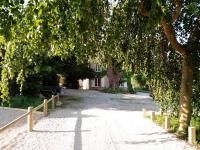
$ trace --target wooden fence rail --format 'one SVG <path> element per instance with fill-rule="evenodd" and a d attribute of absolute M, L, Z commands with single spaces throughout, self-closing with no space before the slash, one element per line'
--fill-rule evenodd
<path fill-rule="evenodd" d="M 56 103 L 55 99 L 57 98 L 57 101 L 59 101 L 59 93 L 56 94 L 58 95 L 52 95 L 52 96 L 49 100 L 45 99 L 43 103 L 34 108 L 30 106 L 29 108 L 28 106 L 28 110 L 27 113 L 24 114 L 20 116 L 14 120 L 4 126 L 0 128 L 0 132 L 1 132 L 13 125 L 22 119 L 26 117 L 27 117 L 27 131 L 30 131 L 28 132 L 32 131 L 34 123 L 33 122 L 33 116 L 34 112 L 42 108 L 43 106 L 43 112 L 44 116 L 47 116 L 48 114 L 48 103 L 51 102 L 52 110 L 56 109 L 55 108 L 55 103 Z"/>

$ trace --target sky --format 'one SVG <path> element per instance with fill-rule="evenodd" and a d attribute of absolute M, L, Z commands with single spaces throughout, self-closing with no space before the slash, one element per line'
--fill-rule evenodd
<path fill-rule="evenodd" d="M 25 0 L 25 5 L 27 5 L 28 1 L 29 0 Z"/>

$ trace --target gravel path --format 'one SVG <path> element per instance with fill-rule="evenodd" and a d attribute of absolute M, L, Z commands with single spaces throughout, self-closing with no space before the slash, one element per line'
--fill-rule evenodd
<path fill-rule="evenodd" d="M 2 127 L 18 117 L 24 114 L 24 112 L 25 114 L 27 110 L 20 109 L 16 109 L 10 108 L 0 107 L 0 115 L 1 113 L 0 118 L 0 127 Z"/>
<path fill-rule="evenodd" d="M 26 124 L 27 120 L 28 119 L 24 118 L 13 125 L 7 129 L 2 132 L 0 132 L 0 150 L 4 150 L 4 148 L 12 144 L 14 139 L 15 140 L 21 134 L 26 132 Z M 22 109 L 8 108 L 4 107 L 0 107 L 0 127 L 2 127 L 20 116 L 26 113 L 27 111 L 28 110 Z M 38 112 L 34 113 L 34 121 L 36 124 L 38 120 L 42 118 L 42 114 L 41 112 Z"/>
<path fill-rule="evenodd" d="M 39 150 L 37 149 L 46 150 L 193 150 L 186 142 L 179 140 L 172 134 L 167 133 L 161 128 L 157 126 L 148 119 L 143 119 L 141 112 L 142 108 L 146 107 L 148 111 L 153 110 L 157 111 L 158 109 L 151 98 L 146 94 L 139 93 L 135 95 L 127 94 L 105 94 L 94 91 L 70 90 L 66 90 L 62 92 L 65 95 L 78 96 L 83 98 L 81 100 L 73 101 L 65 101 L 65 105 L 61 108 L 58 108 L 47 117 L 42 118 L 34 127 L 34 131 L 30 133 L 22 132 L 9 141 L 9 143 L 1 142 L 0 149 L 9 150 Z"/>

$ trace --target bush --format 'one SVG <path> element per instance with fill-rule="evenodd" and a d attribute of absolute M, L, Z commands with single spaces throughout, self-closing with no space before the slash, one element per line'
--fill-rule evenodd
<path fill-rule="evenodd" d="M 147 81 L 146 77 L 140 74 L 135 74 L 132 79 L 132 82 L 134 89 L 148 90 L 148 87 L 146 81 L 147 83 Z"/>
<path fill-rule="evenodd" d="M 40 93 L 41 85 L 38 81 L 32 82 L 34 81 L 26 81 L 26 82 L 23 87 L 23 92 L 22 90 L 23 95 L 32 96 L 36 96 Z"/>
<path fill-rule="evenodd" d="M 26 109 L 30 106 L 31 106 L 35 107 L 39 105 L 43 102 L 42 99 L 36 97 L 22 96 L 18 95 L 18 96 L 11 97 L 9 101 L 9 107 L 16 108 L 21 108 Z"/>

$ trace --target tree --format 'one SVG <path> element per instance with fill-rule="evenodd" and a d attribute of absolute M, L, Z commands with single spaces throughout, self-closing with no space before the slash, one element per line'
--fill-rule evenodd
<path fill-rule="evenodd" d="M 200 27 L 199 21 L 197 16 L 199 12 L 198 5 L 200 5 L 196 2 L 190 2 L 178 0 L 173 1 L 168 3 L 160 1 L 141 1 L 141 14 L 152 19 L 154 15 L 159 15 L 158 24 L 162 25 L 165 34 L 172 47 L 183 57 L 182 64 L 182 76 L 180 90 L 180 104 L 179 123 L 179 127 L 178 131 L 180 132 L 186 133 L 188 127 L 190 123 L 191 115 L 192 111 L 191 106 L 192 91 L 193 79 L 194 69 L 196 68 L 194 62 L 192 55 L 198 51 L 199 47 L 194 47 L 194 43 L 199 43 L 198 39 L 200 31 L 199 27 Z M 177 38 L 179 35 L 180 30 L 184 30 L 186 33 L 184 34 L 189 34 L 189 39 L 184 43 L 179 42 Z M 194 22 L 189 24 L 188 21 Z M 184 26 L 181 28 L 181 24 Z"/>
<path fill-rule="evenodd" d="M 192 111 L 191 103 L 192 97 L 192 89 L 193 83 L 197 78 L 194 77 L 195 72 L 198 72 L 199 64 L 197 64 L 199 58 L 199 42 L 200 21 L 199 17 L 200 11 L 200 5 L 198 1 L 183 1 L 179 0 L 171 1 L 152 1 L 150 0 L 146 1 L 142 0 L 141 2 L 135 1 L 119 1 L 113 10 L 105 37 L 107 43 L 106 49 L 118 59 L 121 59 L 132 64 L 132 68 L 135 70 L 140 71 L 157 76 L 157 80 L 160 80 L 158 85 L 158 82 L 154 80 L 155 83 L 150 82 L 150 87 L 157 84 L 159 87 L 161 91 L 171 89 L 172 93 L 176 93 L 177 85 L 179 85 L 179 78 L 176 77 L 179 75 L 179 63 L 182 69 L 181 74 L 179 106 L 180 106 L 179 119 L 179 126 L 178 133 L 183 134 L 187 133 L 187 128 L 190 122 Z M 166 78 L 165 73 L 167 73 L 164 65 L 174 64 L 177 70 L 173 72 L 177 75 L 172 76 L 177 82 L 176 86 L 164 87 L 160 83 L 168 81 L 170 83 L 164 85 L 170 85 L 173 81 Z M 166 39 L 171 44 L 164 49 L 166 49 L 167 61 L 163 59 L 157 59 L 164 56 L 162 51 L 159 51 L 157 44 L 164 43 L 159 39 Z M 166 37 L 162 38 L 164 34 L 158 30 L 162 29 Z M 177 52 L 174 53 L 170 46 Z M 160 70 L 155 67 L 161 67 Z M 158 63 L 163 62 L 163 65 Z M 161 75 L 159 78 L 158 73 Z M 153 70 L 151 64 L 153 64 Z M 172 68 L 174 66 L 168 66 Z"/>
<path fill-rule="evenodd" d="M 176 85 L 180 84 L 176 78 L 179 73 L 179 69 L 176 73 L 168 78 L 165 76 L 166 71 L 165 64 L 175 64 L 175 69 L 179 68 L 179 64 L 182 63 L 180 93 L 179 132 L 185 133 L 190 122 L 192 109 L 191 104 L 193 82 L 197 84 L 196 79 L 199 79 L 199 57 L 200 43 L 199 39 L 200 35 L 200 16 L 200 5 L 198 0 L 190 1 L 183 0 L 166 1 L 156 0 L 158 1 L 146 0 L 139 1 L 137 0 L 127 0 L 129 1 L 120 0 L 116 2 L 115 6 L 111 5 L 110 1 L 92 0 L 78 0 L 74 1 L 58 0 L 45 1 L 29 0 L 27 5 L 23 5 L 23 0 L 9 0 L 11 1 L 2 0 L 0 3 L 0 36 L 6 41 L 1 45 L 6 51 L 3 61 L 1 63 L 2 68 L 1 85 L 1 98 L 5 99 L 8 92 L 9 80 L 15 77 L 22 89 L 22 86 L 25 79 L 32 71 L 27 68 L 31 65 L 36 66 L 40 65 L 37 60 L 38 56 L 58 56 L 62 58 L 72 54 L 80 60 L 91 57 L 94 57 L 97 52 L 105 58 L 108 54 L 113 59 L 131 65 L 136 72 L 142 72 L 152 76 L 148 86 L 157 85 L 161 91 L 168 90 L 176 94 L 176 86 L 162 86 L 161 83 L 170 82 L 166 85 L 172 85 L 173 80 L 169 81 L 170 77 L 177 81 Z M 157 45 L 162 43 L 160 39 L 163 39 L 163 33 L 159 30 L 162 29 L 170 46 L 166 46 L 166 51 L 162 52 Z M 162 56 L 167 56 L 166 59 L 161 59 Z M 171 50 L 170 45 L 175 51 Z M 162 60 L 162 64 L 158 63 Z"/>
<path fill-rule="evenodd" d="M 187 131 L 187 128 L 190 123 L 192 110 L 191 106 L 192 92 L 192 88 L 194 77 L 194 72 L 197 72 L 199 65 L 196 63 L 199 58 L 199 32 L 200 28 L 199 16 L 200 10 L 198 1 L 182 1 L 178 0 L 172 1 L 150 1 L 152 0 L 144 1 L 144 0 L 140 2 L 136 1 L 119 1 L 119 2 L 113 12 L 111 30 L 108 37 L 114 47 L 119 51 L 116 55 L 122 55 L 123 56 L 129 54 L 123 59 L 133 65 L 134 70 L 156 75 L 158 80 L 166 80 L 165 74 L 165 66 L 158 63 L 163 62 L 168 62 L 169 65 L 171 60 L 177 63 L 171 63 L 179 67 L 179 65 L 182 61 L 182 65 L 180 91 L 180 98 L 179 105 L 180 103 L 179 122 L 179 133 L 184 135 Z M 170 61 L 168 59 L 167 61 L 159 59 L 163 54 L 156 45 L 162 43 L 160 39 L 165 39 L 159 29 L 163 29 L 166 38 L 170 45 L 176 52 Z M 159 84 L 161 91 L 174 88 L 172 87 L 164 87 Z M 170 52 L 166 55 L 172 54 L 170 47 L 166 47 L 166 51 L 170 50 Z M 153 84 L 155 86 L 158 82 L 154 80 L 155 83 L 150 82 L 150 88 Z M 176 74 L 179 75 L 179 69 L 177 69 Z M 159 70 L 154 66 L 161 67 Z M 178 84 L 179 79 L 177 78 L 176 80 Z M 151 64 L 154 64 L 153 69 Z M 181 55 L 182 60 L 179 59 Z M 123 45 L 123 47 L 119 46 Z"/>
<path fill-rule="evenodd" d="M 110 57 L 108 57 L 106 61 L 107 63 L 107 75 L 109 83 L 110 88 L 113 88 L 114 89 L 119 87 L 119 83 L 121 76 L 121 64 L 116 62 L 116 60 Z"/>
<path fill-rule="evenodd" d="M 0 2 L 0 34 L 5 40 L 5 48 L 6 52 L 4 59 L 1 63 L 3 67 L 1 74 L 1 98 L 6 101 L 9 89 L 8 88 L 9 80 L 14 78 L 16 76 L 17 83 L 21 85 L 21 92 L 22 90 L 22 86 L 25 81 L 26 77 L 35 72 L 40 64 L 37 60 L 39 56 L 45 56 L 49 57 L 56 56 L 63 58 L 66 56 L 73 55 L 80 59 L 77 60 L 87 59 L 89 54 L 92 57 L 94 49 L 98 49 L 99 44 L 101 36 L 104 11 L 107 1 L 103 2 L 98 0 L 92 1 L 89 0 L 85 1 L 80 0 L 76 1 L 55 0 L 47 1 L 29 0 L 26 6 L 23 0 L 14 0 L 8 1 L 4 0 Z M 27 69 L 31 64 L 36 68 L 32 70 Z"/>

